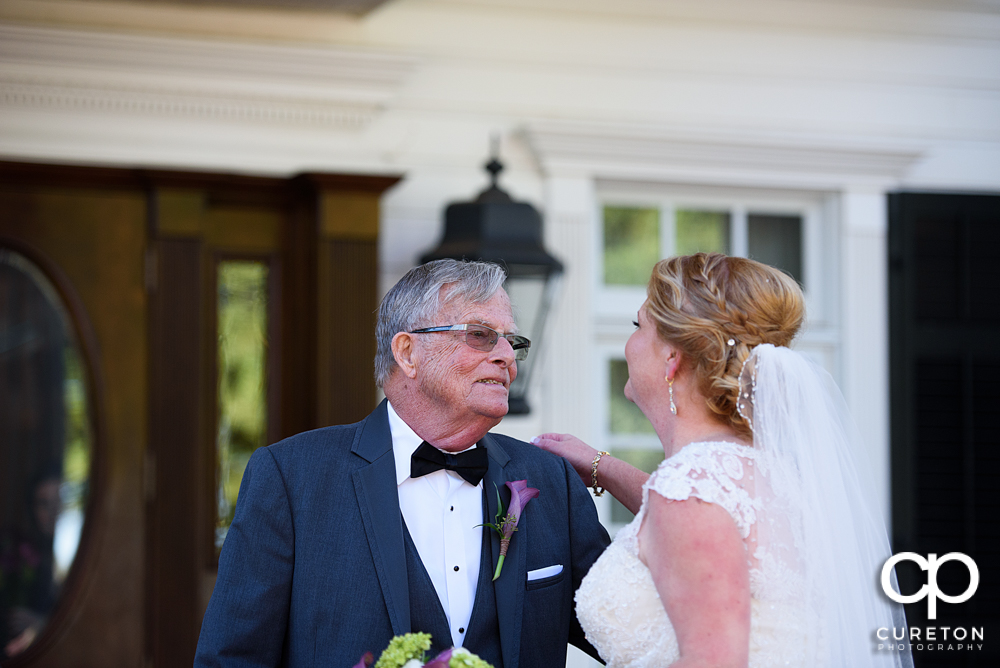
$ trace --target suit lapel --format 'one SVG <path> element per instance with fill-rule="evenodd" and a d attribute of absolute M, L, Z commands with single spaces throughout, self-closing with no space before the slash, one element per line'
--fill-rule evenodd
<path fill-rule="evenodd" d="M 352 473 L 355 491 L 373 560 L 387 608 L 394 634 L 398 635 L 410 632 L 410 606 L 402 523 L 396 481 L 396 473 L 386 405 L 384 400 L 366 420 L 352 446 L 352 452 L 369 462 Z"/>
<path fill-rule="evenodd" d="M 520 529 L 513 534 L 500 577 L 493 583 L 496 598 L 501 644 L 505 668 L 517 668 L 519 662 L 526 567 L 527 544 L 525 526 L 527 512 L 520 520 Z M 490 454 L 487 473 L 484 479 L 484 489 L 486 493 L 488 521 L 494 523 L 497 511 L 497 488 L 506 508 L 509 507 L 510 492 L 505 483 L 518 473 L 513 466 L 507 467 L 510 459 L 506 452 L 488 433 L 481 441 Z M 500 551 L 500 537 L 491 530 L 492 573 L 496 569 Z"/>

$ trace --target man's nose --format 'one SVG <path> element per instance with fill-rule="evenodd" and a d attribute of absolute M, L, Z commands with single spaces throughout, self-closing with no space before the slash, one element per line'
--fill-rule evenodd
<path fill-rule="evenodd" d="M 491 361 L 507 366 L 512 365 L 516 359 L 515 352 L 510 343 L 506 338 L 501 336 L 491 352 Z"/>

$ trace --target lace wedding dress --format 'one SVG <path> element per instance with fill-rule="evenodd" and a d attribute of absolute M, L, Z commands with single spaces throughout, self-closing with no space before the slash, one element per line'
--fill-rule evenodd
<path fill-rule="evenodd" d="M 750 575 L 751 601 L 750 666 L 804 666 L 811 647 L 820 640 L 815 637 L 816 625 L 809 623 L 808 611 L 796 600 L 803 583 L 795 567 L 786 562 L 795 556 L 771 552 L 760 543 L 758 526 L 762 521 L 772 526 L 785 518 L 774 518 L 754 499 L 756 485 L 766 484 L 766 471 L 761 471 L 752 448 L 723 442 L 689 444 L 660 465 L 643 488 L 643 505 L 633 522 L 619 532 L 611 546 L 594 565 L 576 594 L 577 614 L 590 642 L 596 647 L 610 668 L 648 668 L 666 666 L 679 658 L 678 642 L 647 567 L 638 558 L 638 532 L 644 517 L 650 491 L 675 502 L 695 498 L 722 506 L 732 517 L 743 537 Z"/>
<path fill-rule="evenodd" d="M 633 522 L 621 530 L 587 575 L 576 593 L 577 615 L 586 635 L 610 668 L 661 668 L 679 659 L 677 638 L 648 568 L 639 558 L 639 534 L 651 492 L 673 502 L 696 498 L 727 510 L 742 537 L 749 572 L 751 603 L 749 665 L 754 668 L 785 666 L 829 668 L 912 667 L 909 651 L 881 651 L 873 640 L 879 627 L 906 627 L 901 607 L 889 601 L 878 588 L 878 574 L 891 552 L 868 468 L 857 462 L 868 461 L 836 386 L 825 371 L 798 353 L 766 344 L 757 347 L 741 373 L 740 412 L 754 431 L 753 447 L 724 442 L 692 442 L 661 463 L 643 487 L 643 503 Z"/>

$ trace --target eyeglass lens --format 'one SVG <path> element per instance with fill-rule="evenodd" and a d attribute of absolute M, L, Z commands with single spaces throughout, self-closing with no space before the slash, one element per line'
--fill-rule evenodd
<path fill-rule="evenodd" d="M 466 343 L 472 348 L 488 352 L 492 351 L 499 339 L 499 333 L 489 328 L 469 325 L 466 330 Z M 526 338 L 518 335 L 504 335 L 515 351 L 515 359 L 519 361 L 526 359 L 530 344 Z"/>

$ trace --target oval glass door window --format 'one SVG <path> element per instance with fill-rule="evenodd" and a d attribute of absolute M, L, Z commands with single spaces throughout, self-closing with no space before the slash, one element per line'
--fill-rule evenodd
<path fill-rule="evenodd" d="M 84 522 L 92 463 L 93 442 L 87 372 L 69 313 L 53 284 L 31 260 L 17 252 L 0 246 L 0 663 L 27 650 L 43 633 L 64 589 L 63 585 L 78 550 Z"/>

